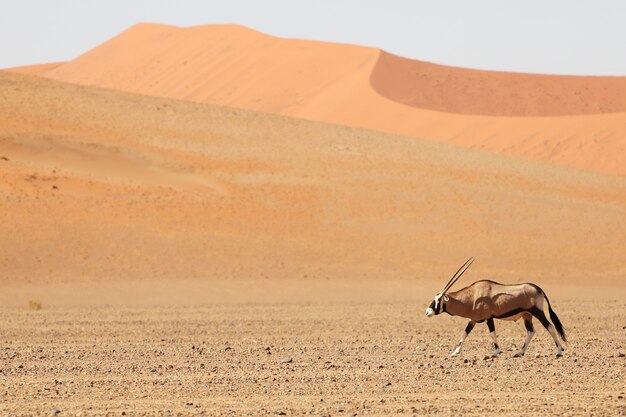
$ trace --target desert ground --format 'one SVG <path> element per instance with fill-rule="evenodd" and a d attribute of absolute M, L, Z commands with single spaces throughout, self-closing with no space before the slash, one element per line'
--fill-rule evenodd
<path fill-rule="evenodd" d="M 585 297 L 559 298 L 557 312 L 567 327 L 569 339 L 564 357 L 556 360 L 554 346 L 547 332 L 540 329 L 524 358 L 512 358 L 525 335 L 521 323 L 498 322 L 496 327 L 504 352 L 497 358 L 490 358 L 492 349 L 486 325 L 478 325 L 465 344 L 464 351 L 456 358 L 448 357 L 465 324 L 461 319 L 449 317 L 425 318 L 421 303 L 286 303 L 168 307 L 142 307 L 53 308 L 34 311 L 23 309 L 1 309 L 0 319 L 3 342 L 0 357 L 0 411 L 5 415 L 47 415 L 58 409 L 61 415 L 127 416 L 154 415 L 292 415 L 338 416 L 398 415 L 615 416 L 626 414 L 624 298 L 609 296 L 601 301 L 581 301 Z"/>
<path fill-rule="evenodd" d="M 43 415 L 347 415 L 551 415 L 610 416 L 626 414 L 626 202 L 624 77 L 562 77 L 465 70 L 398 58 L 374 48 L 274 38 L 238 26 L 222 25 L 183 29 L 160 25 L 138 25 L 72 61 L 0 71 L 0 416 Z M 539 326 L 525 358 L 511 358 L 526 337 L 521 323 L 496 321 L 502 355 L 491 359 L 492 343 L 485 324 L 477 325 L 459 357 L 449 358 L 467 321 L 445 314 L 427 319 L 425 309 L 458 266 L 472 255 L 478 259 L 453 289 L 483 278 L 506 283 L 534 282 L 544 289 L 567 330 L 568 342 L 560 359 L 547 332 Z M 491 89 L 499 92 L 480 102 L 476 99 Z M 404 97 L 399 84 L 413 86 Z"/>

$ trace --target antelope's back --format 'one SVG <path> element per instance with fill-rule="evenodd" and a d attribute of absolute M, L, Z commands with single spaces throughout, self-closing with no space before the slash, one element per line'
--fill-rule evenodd
<path fill-rule="evenodd" d="M 535 285 L 526 283 L 520 284 L 502 284 L 492 281 L 484 280 L 486 281 L 479 281 L 473 284 L 474 290 L 474 298 L 475 308 L 483 311 L 491 317 L 504 317 L 509 316 L 514 313 L 518 314 L 528 310 L 536 305 L 538 298 L 541 294 L 539 290 Z"/>

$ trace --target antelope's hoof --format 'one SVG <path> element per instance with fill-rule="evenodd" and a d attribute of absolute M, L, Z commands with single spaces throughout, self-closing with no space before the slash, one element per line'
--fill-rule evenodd
<path fill-rule="evenodd" d="M 524 356 L 524 353 L 519 352 L 517 353 L 512 357 L 516 358 L 520 358 Z"/>
<path fill-rule="evenodd" d="M 563 356 L 562 352 L 560 352 L 556 354 L 556 357 L 559 358 Z"/>
<path fill-rule="evenodd" d="M 501 352 L 495 352 L 497 353 L 493 353 L 491 356 L 491 358 L 498 358 L 500 353 Z"/>

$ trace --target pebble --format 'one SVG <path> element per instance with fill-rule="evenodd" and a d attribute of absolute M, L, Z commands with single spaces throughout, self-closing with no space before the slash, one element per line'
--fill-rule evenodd
<path fill-rule="evenodd" d="M 284 358 L 280 359 L 280 363 L 292 363 L 293 361 L 293 359 L 289 357 Z"/>
<path fill-rule="evenodd" d="M 618 354 L 618 357 L 625 357 L 626 355 L 625 353 L 621 352 Z"/>
<path fill-rule="evenodd" d="M 61 411 L 57 409 L 53 409 L 51 414 L 54 415 L 60 414 L 61 412 Z"/>

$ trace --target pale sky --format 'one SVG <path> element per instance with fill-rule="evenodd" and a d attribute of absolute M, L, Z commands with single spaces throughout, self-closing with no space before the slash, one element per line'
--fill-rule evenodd
<path fill-rule="evenodd" d="M 148 22 L 188 26 L 215 23 L 238 23 L 275 36 L 330 41 L 378 47 L 402 56 L 449 65 L 495 70 L 561 74 L 626 75 L 626 1 L 619 0 L 359 0 L 117 0 L 3 0 L 0 10 L 0 68 L 50 62 L 70 60 L 112 37 L 135 23 Z"/>

